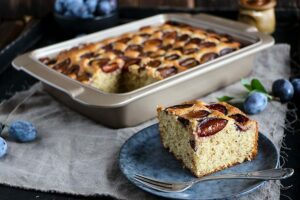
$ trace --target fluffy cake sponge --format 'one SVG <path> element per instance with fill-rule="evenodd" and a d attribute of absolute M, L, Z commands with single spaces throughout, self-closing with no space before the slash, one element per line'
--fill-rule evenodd
<path fill-rule="evenodd" d="M 171 152 L 177 159 L 182 161 L 183 165 L 191 171 L 196 177 L 201 177 L 243 162 L 254 159 L 257 154 L 258 148 L 258 125 L 256 121 L 249 119 L 241 110 L 226 103 L 221 103 L 207 104 L 201 101 L 192 101 L 182 104 L 169 107 L 168 108 L 158 107 L 157 110 L 159 122 L 159 128 L 161 139 L 163 146 Z"/>

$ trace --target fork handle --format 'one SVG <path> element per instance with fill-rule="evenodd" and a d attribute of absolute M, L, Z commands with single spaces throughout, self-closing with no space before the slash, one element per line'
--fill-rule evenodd
<path fill-rule="evenodd" d="M 281 169 L 271 169 L 259 171 L 250 172 L 246 173 L 236 174 L 226 174 L 215 176 L 209 176 L 200 178 L 195 180 L 194 183 L 201 181 L 211 180 L 220 179 L 249 179 L 268 180 L 279 180 L 287 178 L 293 175 L 294 171 L 294 169 L 290 168 L 283 168 Z"/>

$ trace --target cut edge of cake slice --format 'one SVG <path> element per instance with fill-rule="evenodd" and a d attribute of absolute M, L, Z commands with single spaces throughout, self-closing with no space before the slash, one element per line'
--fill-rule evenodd
<path fill-rule="evenodd" d="M 237 108 L 226 103 L 221 103 L 207 104 L 201 101 L 190 101 L 180 105 L 177 105 L 166 108 L 159 106 L 157 110 L 159 122 L 159 130 L 161 139 L 163 146 L 171 152 L 178 160 L 182 161 L 183 165 L 191 171 L 196 177 L 201 177 L 232 166 L 240 163 L 254 159 L 258 151 L 258 125 L 256 121 L 250 119 L 241 111 Z"/>

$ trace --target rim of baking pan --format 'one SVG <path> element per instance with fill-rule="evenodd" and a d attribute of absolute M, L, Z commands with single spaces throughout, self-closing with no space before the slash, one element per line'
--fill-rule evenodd
<path fill-rule="evenodd" d="M 193 15 L 179 14 L 161 14 L 143 19 L 108 29 L 77 38 L 69 40 L 35 50 L 17 57 L 12 63 L 15 68 L 26 72 L 34 77 L 51 86 L 66 93 L 74 100 L 87 106 L 110 107 L 119 107 L 151 94 L 155 93 L 164 89 L 180 83 L 204 73 L 215 69 L 243 57 L 253 54 L 274 44 L 274 40 L 271 36 L 258 32 L 250 26 L 233 21 L 204 14 Z M 158 25 L 170 20 L 185 23 L 190 25 L 207 29 L 211 29 L 215 30 L 219 33 L 227 33 L 240 41 L 248 43 L 248 45 L 238 50 L 213 60 L 159 81 L 129 92 L 123 93 L 110 93 L 104 92 L 90 85 L 84 84 L 65 75 L 41 63 L 38 59 L 46 56 L 50 57 L 55 55 L 59 52 L 73 47 L 83 43 L 87 43 L 99 41 L 106 38 L 137 30 L 142 26 L 153 25 Z"/>

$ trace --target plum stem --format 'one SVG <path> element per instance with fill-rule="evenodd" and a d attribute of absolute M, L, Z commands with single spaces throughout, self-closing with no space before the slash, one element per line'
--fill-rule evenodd
<path fill-rule="evenodd" d="M 276 101 L 281 103 L 280 99 L 281 98 L 270 95 L 270 100 L 272 101 Z"/>

